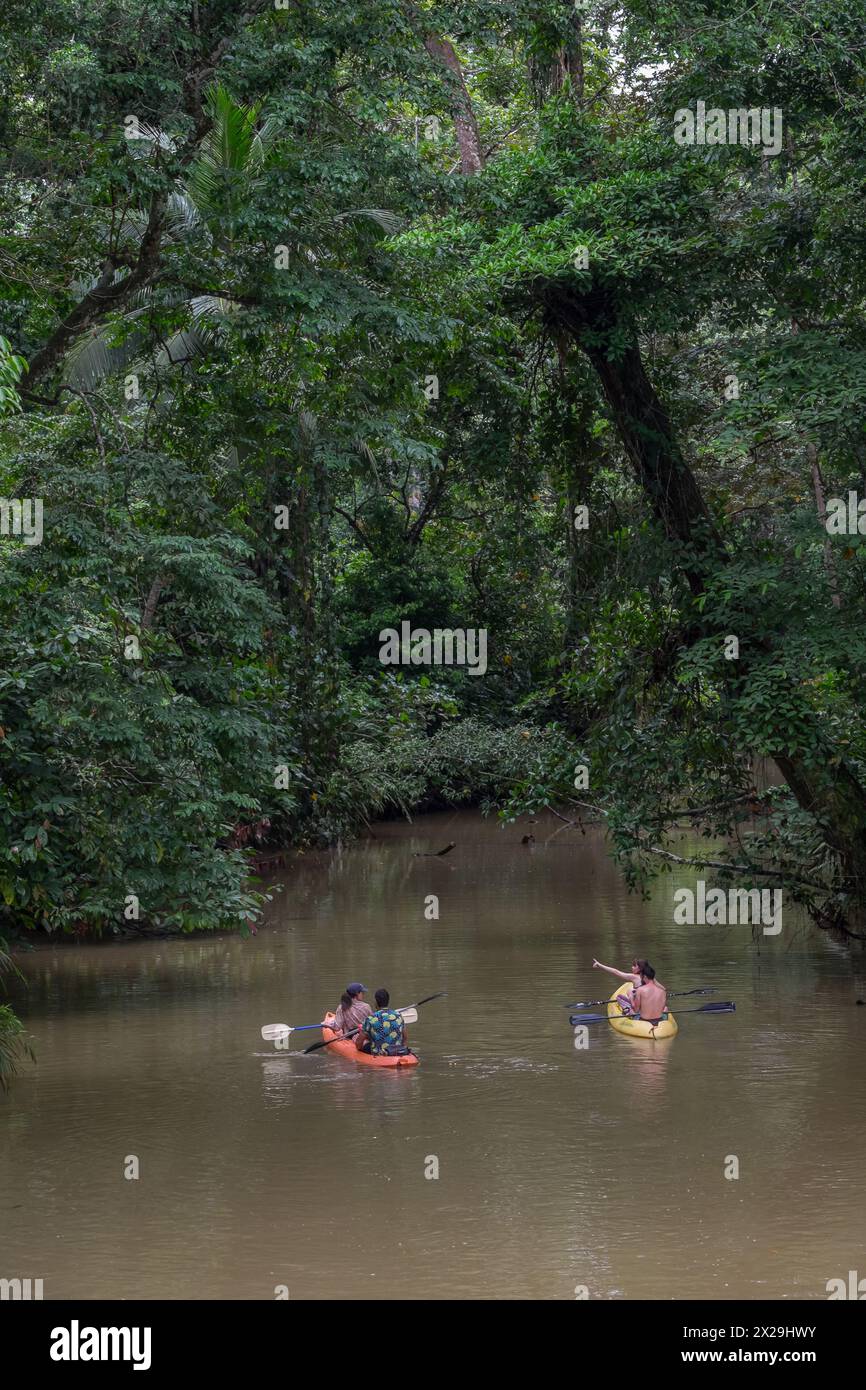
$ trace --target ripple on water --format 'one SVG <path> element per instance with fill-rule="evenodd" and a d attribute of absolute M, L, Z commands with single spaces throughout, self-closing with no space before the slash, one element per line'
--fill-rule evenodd
<path fill-rule="evenodd" d="M 460 1065 L 466 1074 L 471 1077 L 483 1077 L 505 1073 L 530 1072 L 535 1074 L 554 1073 L 562 1070 L 559 1064 L 547 1062 L 540 1062 L 536 1059 L 521 1057 L 506 1057 L 483 1059 L 475 1057 L 469 1058 L 451 1055 L 447 1055 L 441 1060 L 445 1065 L 452 1066 Z"/>
<path fill-rule="evenodd" d="M 289 1085 L 326 1085 L 345 1082 L 348 1072 L 331 1069 L 295 1069 L 291 1064 L 294 1058 L 262 1060 L 262 1077 L 267 1085 L 282 1088 Z"/>

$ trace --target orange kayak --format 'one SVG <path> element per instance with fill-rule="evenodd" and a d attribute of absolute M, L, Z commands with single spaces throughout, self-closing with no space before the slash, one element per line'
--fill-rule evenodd
<path fill-rule="evenodd" d="M 333 1042 L 325 1051 L 335 1052 L 346 1058 L 367 1066 L 386 1068 L 414 1066 L 418 1065 L 419 1059 L 413 1054 L 394 1056 L 376 1056 L 361 1052 L 356 1048 L 354 1039 Z M 331 1027 L 326 1026 L 329 1021 L 333 1023 L 334 1015 L 330 1012 L 325 1014 L 322 1030 L 323 1040 L 328 1041 L 337 1036 Z"/>

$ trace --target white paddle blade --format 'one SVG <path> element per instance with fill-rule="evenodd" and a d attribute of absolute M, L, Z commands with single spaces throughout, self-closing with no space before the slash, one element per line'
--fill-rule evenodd
<path fill-rule="evenodd" d="M 293 1030 L 291 1026 L 283 1024 L 264 1025 L 261 1030 L 262 1039 L 268 1041 L 276 1041 L 288 1037 Z"/>
<path fill-rule="evenodd" d="M 408 1007 L 397 1011 L 401 1014 L 405 1024 L 413 1023 L 417 1022 L 418 1016 L 418 1012 L 416 1008 L 412 1007 Z"/>

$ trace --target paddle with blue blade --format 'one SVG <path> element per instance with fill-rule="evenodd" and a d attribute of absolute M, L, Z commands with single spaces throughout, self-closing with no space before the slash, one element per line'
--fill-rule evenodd
<path fill-rule="evenodd" d="M 677 1010 L 677 1018 L 683 1014 L 700 1014 L 733 1012 L 737 1009 L 735 1003 L 731 1001 L 713 1002 L 693 1009 Z M 575 1014 L 570 1016 L 569 1021 L 571 1025 L 582 1024 L 589 1024 L 610 1021 L 610 1016 L 606 1014 Z M 621 1013 L 621 1015 L 613 1015 L 614 1019 L 629 1016 Z"/>

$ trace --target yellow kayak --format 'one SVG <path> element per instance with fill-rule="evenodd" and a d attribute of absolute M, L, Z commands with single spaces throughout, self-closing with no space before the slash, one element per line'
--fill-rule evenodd
<path fill-rule="evenodd" d="M 627 1037 L 658 1040 L 674 1037 L 678 1031 L 678 1026 L 673 1015 L 669 1012 L 663 1021 L 654 1025 L 648 1021 L 632 1019 L 623 1013 L 618 997 L 628 992 L 633 987 L 627 981 L 615 991 L 607 1005 L 608 1017 L 611 1026 L 619 1033 Z"/>

